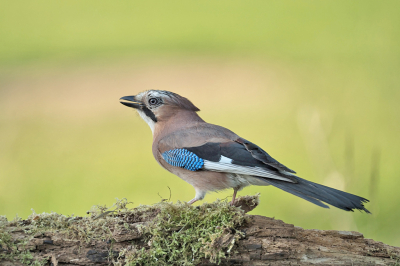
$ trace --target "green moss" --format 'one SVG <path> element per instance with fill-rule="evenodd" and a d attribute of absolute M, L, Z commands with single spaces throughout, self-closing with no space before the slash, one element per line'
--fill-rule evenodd
<path fill-rule="evenodd" d="M 17 216 L 12 222 L 8 222 L 4 216 L 0 216 L 0 261 L 4 260 L 11 261 L 18 261 L 23 264 L 28 265 L 40 266 L 45 265 L 46 261 L 44 260 L 37 260 L 29 251 L 24 248 L 28 242 L 30 238 L 16 241 L 18 240 L 13 239 L 10 229 L 6 227 L 11 224 L 16 224 L 21 219 Z"/>
<path fill-rule="evenodd" d="M 8 259 L 13 257 L 16 249 L 16 247 L 13 243 L 13 240 L 11 235 L 7 229 L 6 230 L 7 221 L 4 216 L 0 216 L 0 248 L 2 252 L 0 254 L 0 260 L 3 259 Z M 5 253 L 2 251 L 6 250 L 10 252 Z"/>
<path fill-rule="evenodd" d="M 32 237 L 53 232 L 67 239 L 82 240 L 87 243 L 99 240 L 113 240 L 113 231 L 122 230 L 128 233 L 131 229 L 130 224 L 141 222 L 147 222 L 144 226 L 138 228 L 143 235 L 143 239 L 139 241 L 133 241 L 129 247 L 121 250 L 116 258 L 110 245 L 110 260 L 115 265 L 196 265 L 204 258 L 208 258 L 213 262 L 219 262 L 231 253 L 235 242 L 241 237 L 241 232 L 237 230 L 245 221 L 244 212 L 239 208 L 232 206 L 226 201 L 217 200 L 216 202 L 199 206 L 193 206 L 186 203 L 179 202 L 175 204 L 166 202 L 162 202 L 149 206 L 141 205 L 135 208 L 126 208 L 129 203 L 126 199 L 118 200 L 110 209 L 105 206 L 93 206 L 86 217 L 67 216 L 55 213 L 46 213 L 38 214 L 34 212 L 25 220 L 17 218 L 10 222 L 4 217 L 0 217 L 0 243 L 3 250 L 0 254 L 0 260 L 17 260 L 23 264 L 36 265 L 42 265 L 46 264 L 46 259 L 38 260 L 29 251 L 27 245 Z M 27 235 L 22 241 L 13 239 L 12 234 L 15 230 L 23 231 Z"/>
<path fill-rule="evenodd" d="M 161 202 L 151 207 L 158 209 L 160 212 L 150 225 L 144 228 L 148 248 L 126 250 L 120 251 L 120 257 L 125 257 L 117 262 L 121 265 L 196 265 L 204 258 L 209 258 L 211 262 L 219 262 L 229 254 L 236 240 L 241 237 L 241 232 L 236 230 L 245 222 L 244 212 L 238 208 L 231 206 L 228 202 L 219 200 L 211 204 L 204 204 L 198 207 L 179 202 L 175 204 Z"/>

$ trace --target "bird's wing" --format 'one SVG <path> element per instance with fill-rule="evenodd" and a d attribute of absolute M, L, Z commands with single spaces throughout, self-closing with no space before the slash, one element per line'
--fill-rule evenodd
<path fill-rule="evenodd" d="M 237 142 L 231 141 L 230 142 L 216 143 L 207 143 L 201 146 L 187 148 L 188 152 L 192 152 L 204 160 L 204 165 L 203 167 L 205 170 L 234 173 L 238 174 L 249 175 L 286 181 L 291 182 L 297 182 L 289 175 L 285 175 L 275 168 L 262 162 L 254 157 L 251 152 L 248 151 L 245 146 Z"/>
<path fill-rule="evenodd" d="M 277 161 L 261 148 L 254 144 L 240 137 L 226 128 L 211 124 L 203 123 L 198 125 L 174 132 L 162 138 L 158 143 L 158 151 L 160 154 L 169 150 L 185 148 L 192 148 L 206 156 L 214 156 L 213 160 L 208 161 L 218 162 L 217 157 L 221 158 L 221 151 L 223 152 L 222 156 L 232 159 L 234 165 L 238 165 L 252 167 L 260 167 L 274 172 L 278 171 L 285 174 L 295 173 L 295 172 Z"/>
<path fill-rule="evenodd" d="M 249 145 L 248 142 L 240 138 L 230 131 L 224 131 L 224 128 L 206 127 L 202 126 L 201 128 L 192 128 L 172 134 L 163 139 L 159 143 L 159 153 L 161 158 L 170 165 L 187 169 L 192 171 L 203 170 L 241 174 L 296 183 L 295 179 L 291 177 L 289 172 L 286 167 L 282 170 L 283 165 L 280 164 L 261 149 L 259 154 L 255 151 L 254 146 Z"/>
<path fill-rule="evenodd" d="M 269 154 L 262 149 L 258 146 L 242 138 L 238 138 L 235 142 L 242 144 L 251 155 L 256 159 L 262 162 L 275 168 L 280 171 L 285 171 L 291 173 L 296 173 L 296 172 L 280 163 L 269 155 Z"/>

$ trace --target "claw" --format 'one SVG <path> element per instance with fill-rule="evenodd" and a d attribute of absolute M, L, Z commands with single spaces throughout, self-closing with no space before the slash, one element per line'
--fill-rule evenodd
<path fill-rule="evenodd" d="M 234 189 L 234 194 L 233 192 L 232 200 L 230 204 L 232 206 L 234 206 L 235 201 L 237 192 L 237 189 Z"/>

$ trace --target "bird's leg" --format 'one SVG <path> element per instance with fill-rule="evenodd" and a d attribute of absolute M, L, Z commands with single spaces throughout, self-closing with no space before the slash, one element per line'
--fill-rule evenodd
<path fill-rule="evenodd" d="M 199 200 L 195 198 L 194 198 L 188 202 L 189 205 L 190 203 L 190 205 L 196 202 L 197 201 Z"/>
<path fill-rule="evenodd" d="M 234 188 L 234 194 L 233 192 L 232 200 L 230 204 L 233 206 L 234 205 L 236 196 L 238 189 Z"/>
<path fill-rule="evenodd" d="M 195 187 L 196 193 L 196 194 L 194 198 L 188 202 L 188 204 L 192 204 L 200 200 L 204 199 L 204 197 L 206 193 L 206 191 L 200 190 L 196 188 Z"/>

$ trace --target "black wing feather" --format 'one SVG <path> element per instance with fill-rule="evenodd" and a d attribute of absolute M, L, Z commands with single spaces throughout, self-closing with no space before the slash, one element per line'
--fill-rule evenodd
<path fill-rule="evenodd" d="M 184 148 L 194 153 L 201 158 L 207 160 L 215 162 L 219 161 L 221 157 L 221 153 L 220 144 L 222 143 L 207 143 L 203 145 L 195 147 Z"/>
<path fill-rule="evenodd" d="M 230 141 L 232 142 L 216 143 L 207 143 L 201 146 L 184 148 L 194 153 L 201 158 L 210 161 L 215 162 L 219 162 L 222 156 L 232 159 L 232 164 L 243 166 L 255 167 L 259 167 L 264 169 L 274 175 L 286 178 L 296 182 L 290 175 L 286 175 L 281 173 L 280 169 L 264 163 L 256 158 L 247 150 L 245 146 L 237 142 Z"/>
<path fill-rule="evenodd" d="M 242 138 L 240 138 L 236 140 L 236 142 L 241 144 L 246 148 L 248 152 L 250 152 L 253 157 L 260 161 L 277 169 L 282 171 L 286 171 L 292 173 L 296 173 L 295 171 L 285 166 L 277 161 L 261 148 L 253 143 Z"/>
<path fill-rule="evenodd" d="M 201 146 L 196 147 L 184 148 L 194 153 L 201 158 L 209 161 L 218 162 L 222 156 L 232 159 L 232 164 L 254 167 L 260 167 L 268 170 L 275 173 L 278 173 L 277 169 L 258 160 L 241 144 L 236 142 L 227 142 L 223 143 L 207 143 Z"/>

